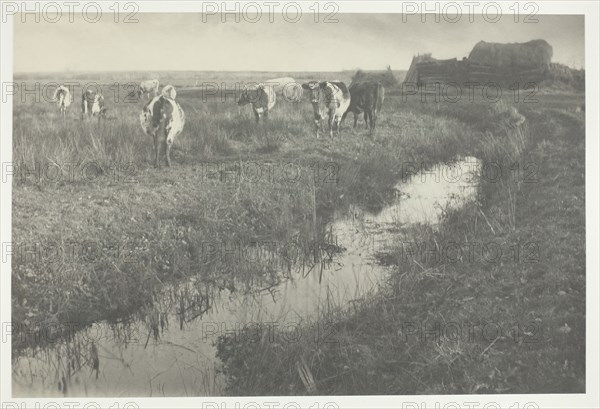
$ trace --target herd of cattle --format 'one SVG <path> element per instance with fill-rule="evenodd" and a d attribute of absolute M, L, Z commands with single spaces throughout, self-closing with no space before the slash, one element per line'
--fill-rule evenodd
<path fill-rule="evenodd" d="M 339 135 L 340 125 L 349 112 L 354 113 L 354 129 L 357 125 L 358 114 L 364 113 L 365 127 L 373 132 L 375 128 L 378 114 L 382 107 L 385 91 L 380 82 L 364 82 L 354 83 L 347 87 L 345 83 L 340 81 L 310 81 L 301 85 L 297 83 L 291 78 L 280 78 L 248 86 L 244 88 L 237 102 L 239 106 L 250 104 L 258 124 L 260 118 L 267 119 L 270 111 L 274 108 L 278 94 L 288 101 L 299 102 L 305 90 L 308 91 L 313 109 L 316 138 L 319 137 L 322 121 L 327 119 L 330 137 L 334 136 L 334 131 Z M 140 116 L 140 121 L 143 131 L 154 139 L 155 166 L 159 167 L 159 157 L 161 148 L 164 144 L 167 165 L 171 167 L 170 151 L 175 138 L 182 132 L 185 122 L 185 115 L 180 105 L 175 101 L 177 93 L 173 85 L 166 85 L 159 93 L 159 81 L 155 79 L 140 82 L 137 97 L 145 96 L 149 100 L 143 107 Z M 106 116 L 107 108 L 104 104 L 104 97 L 95 89 L 89 88 L 82 91 L 81 104 L 81 112 L 82 118 L 86 116 L 102 118 Z M 67 108 L 71 105 L 73 99 L 67 86 L 61 85 L 56 90 L 53 99 L 56 103 L 62 116 L 66 117 Z"/>

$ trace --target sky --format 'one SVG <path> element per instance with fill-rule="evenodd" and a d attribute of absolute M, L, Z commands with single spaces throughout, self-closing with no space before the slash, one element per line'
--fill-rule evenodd
<path fill-rule="evenodd" d="M 496 23 L 489 23 L 480 18 L 471 24 L 465 17 L 457 23 L 435 22 L 432 18 L 423 24 L 416 16 L 403 23 L 401 14 L 337 14 L 338 23 L 314 23 L 312 16 L 303 16 L 298 23 L 290 23 L 278 18 L 271 24 L 265 16 L 255 23 L 229 21 L 223 24 L 218 16 L 207 16 L 205 23 L 200 13 L 137 13 L 138 23 L 115 23 L 112 18 L 103 18 L 93 25 L 78 17 L 72 24 L 66 17 L 57 23 L 39 22 L 29 19 L 23 24 L 17 13 L 14 20 L 14 72 L 117 71 L 209 70 L 214 71 L 335 71 L 360 68 L 365 69 L 385 69 L 388 65 L 397 70 L 408 69 L 413 56 L 419 53 L 429 53 L 441 59 L 467 56 L 477 41 L 498 42 L 521 42 L 542 38 L 553 46 L 553 60 L 576 68 L 584 67 L 584 16 L 538 15 L 539 23 L 515 23 L 512 18 L 504 18 Z"/>

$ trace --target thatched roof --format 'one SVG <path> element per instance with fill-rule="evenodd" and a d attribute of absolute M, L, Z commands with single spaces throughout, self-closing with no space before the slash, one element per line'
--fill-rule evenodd
<path fill-rule="evenodd" d="M 514 68 L 518 67 L 523 68 L 545 68 L 549 67 L 553 53 L 552 47 L 544 40 L 539 39 L 530 41 L 525 43 L 512 43 L 508 44 L 480 42 L 475 45 L 468 58 L 470 62 L 486 65 L 507 68 Z"/>

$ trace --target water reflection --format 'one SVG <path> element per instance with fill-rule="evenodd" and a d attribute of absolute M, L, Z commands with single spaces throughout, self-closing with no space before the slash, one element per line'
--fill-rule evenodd
<path fill-rule="evenodd" d="M 334 214 L 333 221 L 326 226 L 326 242 L 331 245 L 321 247 L 312 265 L 296 265 L 281 274 L 281 280 L 259 289 L 244 287 L 235 290 L 235 282 L 230 287 L 217 289 L 195 278 L 176 286 L 165 286 L 150 307 L 141 310 L 125 323 L 118 324 L 98 323 L 53 346 L 27 350 L 13 361 L 13 395 L 20 397 L 47 396 L 202 396 L 223 394 L 225 383 L 220 373 L 214 342 L 219 335 L 249 336 L 243 327 L 254 326 L 257 339 L 272 336 L 273 331 L 283 331 L 290 334 L 336 308 L 348 306 L 355 300 L 377 290 L 385 278 L 387 268 L 376 263 L 375 255 L 402 238 L 399 232 L 402 226 L 412 223 L 435 223 L 446 208 L 459 206 L 476 197 L 478 159 L 466 158 L 448 165 L 443 165 L 418 174 L 405 183 L 397 183 L 395 202 L 375 215 L 353 205 L 347 212 Z M 293 336 L 312 336 L 297 333 Z"/>

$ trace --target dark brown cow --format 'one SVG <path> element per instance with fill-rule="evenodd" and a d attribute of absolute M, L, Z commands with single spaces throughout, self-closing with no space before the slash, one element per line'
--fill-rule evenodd
<path fill-rule="evenodd" d="M 384 99 L 385 90 L 382 84 L 378 82 L 361 82 L 350 85 L 351 102 L 350 105 L 342 117 L 342 121 L 350 111 L 354 114 L 354 123 L 353 127 L 356 128 L 358 115 L 359 114 L 364 112 L 365 127 L 372 132 L 374 131 L 376 125 L 377 115 L 381 109 Z"/>

